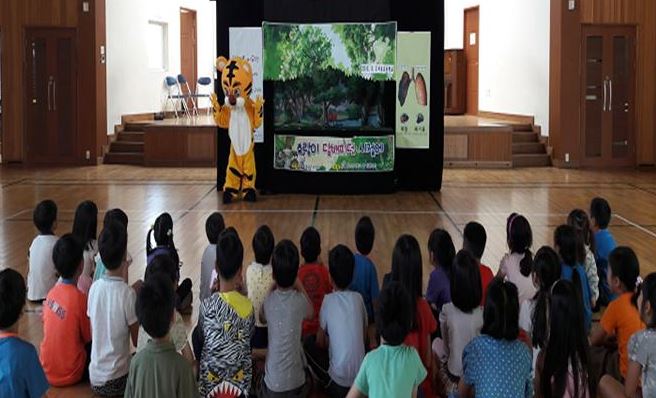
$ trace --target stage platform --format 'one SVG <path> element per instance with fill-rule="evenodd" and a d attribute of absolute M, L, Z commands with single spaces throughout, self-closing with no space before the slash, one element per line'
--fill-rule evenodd
<path fill-rule="evenodd" d="M 217 146 L 216 123 L 211 115 L 198 115 L 200 116 L 175 118 L 158 121 L 152 121 L 143 126 L 144 136 L 144 166 L 173 166 L 177 167 L 190 166 L 196 166 L 211 167 L 216 165 L 216 150 Z"/>

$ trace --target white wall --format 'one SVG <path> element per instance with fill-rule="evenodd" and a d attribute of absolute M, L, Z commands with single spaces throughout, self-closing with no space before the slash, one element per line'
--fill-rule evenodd
<path fill-rule="evenodd" d="M 479 44 L 479 110 L 485 111 L 535 116 L 535 122 L 542 127 L 542 134 L 549 135 L 549 68 L 550 4 L 549 0 L 445 0 L 445 49 L 463 48 L 464 8 L 480 5 Z"/>
<path fill-rule="evenodd" d="M 177 76 L 180 71 L 180 7 L 197 10 L 197 37 L 198 76 L 214 76 L 214 61 L 216 57 L 216 2 L 204 0 L 110 0 L 106 2 L 107 44 L 107 80 L 108 134 L 113 133 L 115 125 L 120 124 L 122 115 L 135 113 L 158 112 L 164 110 L 166 94 L 164 79 L 167 75 Z M 168 24 L 168 70 L 155 70 L 148 67 L 146 31 L 149 21 L 164 22 Z"/>

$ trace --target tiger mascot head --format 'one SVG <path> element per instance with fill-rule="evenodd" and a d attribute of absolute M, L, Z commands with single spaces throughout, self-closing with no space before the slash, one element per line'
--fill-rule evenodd
<path fill-rule="evenodd" d="M 215 66 L 221 75 L 221 85 L 225 98 L 225 104 L 231 107 L 243 108 L 252 91 L 253 87 L 253 76 L 251 64 L 245 59 L 240 57 L 236 57 L 228 59 L 222 56 L 216 60 Z"/>

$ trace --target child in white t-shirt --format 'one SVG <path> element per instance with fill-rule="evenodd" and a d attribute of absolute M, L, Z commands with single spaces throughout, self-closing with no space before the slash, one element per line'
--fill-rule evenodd
<path fill-rule="evenodd" d="M 125 389 L 130 362 L 130 339 L 135 346 L 137 342 L 139 326 L 135 311 L 136 293 L 126 282 L 124 278 L 126 263 L 127 232 L 124 226 L 118 223 L 112 223 L 104 228 L 99 240 L 100 254 L 107 271 L 105 275 L 91 286 L 88 302 L 88 315 L 91 321 L 92 339 L 91 361 L 89 367 L 89 376 L 92 390 L 96 394 L 102 396 L 112 396 L 123 395 Z"/>
<path fill-rule="evenodd" d="M 258 228 L 253 237 L 252 244 L 255 257 L 255 261 L 247 268 L 245 280 L 247 293 L 249 299 L 253 305 L 255 313 L 255 331 L 251 340 L 251 346 L 256 349 L 265 349 L 268 345 L 268 335 L 267 324 L 260 318 L 260 311 L 263 304 L 271 289 L 273 282 L 272 268 L 270 264 L 275 243 L 273 233 L 267 225 L 263 225 Z"/>
<path fill-rule="evenodd" d="M 34 239 L 29 249 L 28 256 L 28 261 L 29 265 L 27 277 L 27 299 L 31 301 L 43 301 L 51 288 L 56 284 L 58 279 L 52 256 L 54 246 L 58 239 L 54 234 L 57 224 L 57 205 L 51 200 L 44 200 L 37 205 L 33 213 L 33 221 L 39 233 Z"/>

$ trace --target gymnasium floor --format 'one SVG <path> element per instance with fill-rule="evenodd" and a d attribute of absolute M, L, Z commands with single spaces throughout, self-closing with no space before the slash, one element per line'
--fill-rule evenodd
<path fill-rule="evenodd" d="M 357 219 L 363 215 L 370 215 L 376 227 L 376 240 L 372 256 L 379 269 L 379 278 L 389 270 L 393 244 L 400 234 L 411 233 L 420 241 L 424 263 L 424 280 L 430 271 L 426 249 L 427 238 L 432 229 L 440 227 L 450 231 L 458 248 L 462 243 L 461 231 L 469 220 L 478 220 L 487 228 L 489 242 L 482 261 L 496 270 L 505 250 L 505 219 L 513 211 L 525 214 L 533 226 L 534 251 L 542 245 L 552 243 L 552 230 L 565 221 L 568 211 L 578 207 L 587 210 L 593 196 L 601 196 L 609 200 L 614 213 L 611 230 L 619 244 L 632 246 L 639 255 L 643 275 L 656 270 L 656 171 L 605 171 L 546 169 L 495 170 L 463 170 L 445 169 L 442 192 L 403 192 L 391 195 L 359 196 L 289 195 L 261 196 L 256 204 L 236 203 L 224 208 L 215 187 L 215 169 L 150 169 L 141 167 L 104 165 L 96 167 L 46 169 L 0 168 L 0 268 L 11 267 L 25 274 L 28 248 L 35 234 L 32 222 L 32 208 L 41 200 L 48 198 L 55 200 L 59 208 L 58 235 L 70 231 L 75 207 L 81 200 L 95 200 L 100 210 L 99 227 L 105 210 L 116 207 L 124 209 L 129 217 L 129 250 L 135 260 L 129 272 L 131 281 L 143 277 L 145 264 L 145 239 L 148 228 L 160 212 L 169 211 L 174 219 L 174 237 L 183 262 L 182 276 L 192 278 L 197 293 L 200 259 L 207 242 L 204 230 L 205 218 L 216 209 L 223 213 L 227 225 L 236 227 L 245 245 L 245 265 L 253 259 L 250 243 L 252 235 L 260 224 L 269 224 L 277 240 L 287 238 L 297 242 L 303 229 L 312 224 L 321 232 L 324 254 L 337 243 L 345 243 L 354 248 L 353 230 Z M 20 323 L 20 334 L 38 347 L 42 337 L 40 308 L 29 305 Z M 54 391 L 53 397 L 92 397 L 87 386 L 81 385 L 68 389 Z M 195 323 L 198 305 L 196 300 L 195 311 L 188 320 L 189 326 Z"/>

